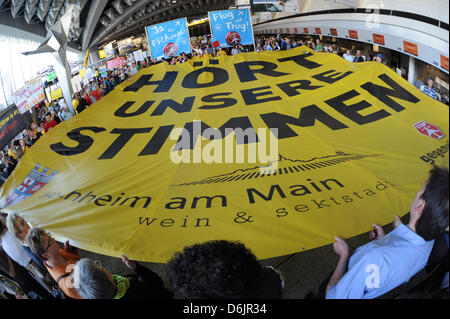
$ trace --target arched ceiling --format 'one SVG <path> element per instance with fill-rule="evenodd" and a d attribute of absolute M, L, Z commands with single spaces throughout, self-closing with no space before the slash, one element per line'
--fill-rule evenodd
<path fill-rule="evenodd" d="M 7 20 L 14 22 L 14 26 L 30 31 L 30 26 L 37 31 L 49 30 L 52 25 L 66 12 L 70 5 L 75 6 L 78 14 L 72 19 L 68 37 L 70 47 L 85 51 L 91 47 L 100 45 L 110 41 L 117 40 L 137 30 L 143 32 L 145 26 L 183 17 L 194 18 L 204 15 L 209 11 L 227 9 L 235 4 L 235 0 L 0 0 L 0 23 L 7 24 Z"/>

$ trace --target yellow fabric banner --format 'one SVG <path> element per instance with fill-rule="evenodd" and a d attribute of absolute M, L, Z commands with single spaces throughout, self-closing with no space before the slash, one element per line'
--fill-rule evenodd
<path fill-rule="evenodd" d="M 60 241 L 68 239 L 81 248 L 118 257 L 123 253 L 135 260 L 165 262 L 177 251 L 188 245 L 214 239 L 238 240 L 243 242 L 261 259 L 307 250 L 333 242 L 335 234 L 346 238 L 371 230 L 372 222 L 384 225 L 407 213 L 412 200 L 427 178 L 431 164 L 448 166 L 449 111 L 447 106 L 426 96 L 387 67 L 377 62 L 351 63 L 333 54 L 313 52 L 304 46 L 290 51 L 255 53 L 199 60 L 172 66 L 164 63 L 140 70 L 136 75 L 79 115 L 60 124 L 45 135 L 27 152 L 1 190 L 1 206 L 5 212 L 19 211 L 26 220 L 49 231 Z"/>

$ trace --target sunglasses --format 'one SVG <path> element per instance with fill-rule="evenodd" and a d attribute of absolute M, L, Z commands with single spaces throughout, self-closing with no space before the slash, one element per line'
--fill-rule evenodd
<path fill-rule="evenodd" d="M 52 243 L 52 239 L 49 235 L 48 237 L 48 243 L 46 249 L 45 247 L 45 252 L 47 252 L 50 247 Z"/>

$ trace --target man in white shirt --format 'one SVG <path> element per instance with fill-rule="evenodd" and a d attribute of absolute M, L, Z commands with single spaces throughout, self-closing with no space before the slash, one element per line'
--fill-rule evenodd
<path fill-rule="evenodd" d="M 138 72 L 136 67 L 136 63 L 133 61 L 131 65 L 130 71 L 131 75 L 132 76 L 133 76 Z"/>
<path fill-rule="evenodd" d="M 15 237 L 11 235 L 11 233 L 4 226 L 4 230 L 2 234 L 0 234 L 1 241 L 1 245 L 3 249 L 8 255 L 10 257 L 21 266 L 31 270 L 32 266 L 28 266 L 32 260 L 31 256 L 27 253 L 23 247 Z"/>
<path fill-rule="evenodd" d="M 347 50 L 346 53 L 343 54 L 343 58 L 348 61 L 351 62 L 355 61 L 354 60 L 354 56 L 351 54 L 351 50 Z"/>
<path fill-rule="evenodd" d="M 231 50 L 231 55 L 235 55 L 240 53 L 240 52 L 237 45 Z"/>
<path fill-rule="evenodd" d="M 448 229 L 449 223 L 449 174 L 448 169 L 435 167 L 430 172 L 430 177 L 423 187 L 419 190 L 410 206 L 410 220 L 408 225 L 403 225 L 398 218 L 395 230 L 386 235 L 379 225 L 373 224 L 375 231 L 373 235 L 375 240 L 360 247 L 350 257 L 349 248 L 342 238 L 335 236 L 334 250 L 340 257 L 335 271 L 328 282 L 326 299 L 371 299 L 376 298 L 392 290 L 408 281 L 426 266 L 429 257 L 434 244 L 434 239 Z"/>

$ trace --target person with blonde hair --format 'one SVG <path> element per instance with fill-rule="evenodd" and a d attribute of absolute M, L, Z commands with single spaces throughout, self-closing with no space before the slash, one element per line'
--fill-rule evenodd
<path fill-rule="evenodd" d="M 1 246 L 0 253 L 0 277 L 2 273 L 6 276 L 15 281 L 28 293 L 30 297 L 34 299 L 43 298 L 50 298 L 53 291 L 51 288 L 57 284 L 54 282 L 47 286 L 43 279 L 44 275 L 40 271 L 38 266 L 20 243 L 8 230 L 4 223 L 0 219 L 0 242 Z M 5 267 L 1 267 L 3 263 Z"/>
<path fill-rule="evenodd" d="M 31 229 L 26 238 L 28 244 L 32 252 L 44 260 L 44 265 L 51 276 L 58 284 L 63 293 L 69 297 L 75 299 L 81 299 L 81 298 L 74 286 L 74 279 L 72 275 L 75 263 L 81 258 L 78 253 L 78 249 L 70 245 L 68 240 L 63 247 L 52 237 L 45 231 L 39 228 Z"/>

